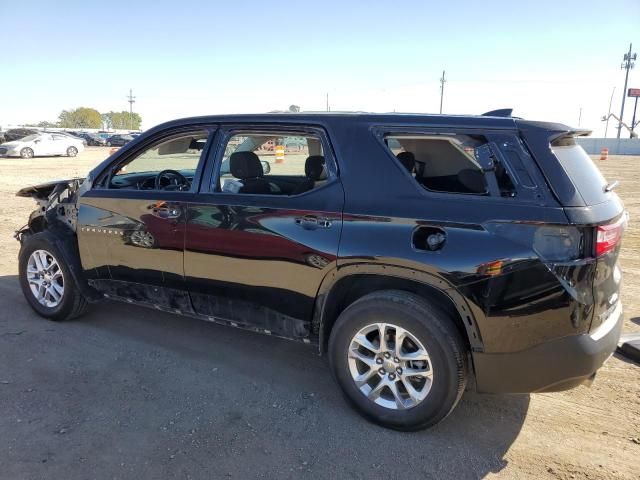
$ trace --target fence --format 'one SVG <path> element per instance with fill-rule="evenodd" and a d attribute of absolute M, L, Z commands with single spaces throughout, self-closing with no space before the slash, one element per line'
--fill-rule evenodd
<path fill-rule="evenodd" d="M 588 154 L 595 155 L 600 154 L 601 148 L 608 148 L 610 155 L 640 155 L 640 139 L 636 138 L 617 139 L 613 138 L 602 138 L 580 137 L 576 140 L 585 150 Z"/>

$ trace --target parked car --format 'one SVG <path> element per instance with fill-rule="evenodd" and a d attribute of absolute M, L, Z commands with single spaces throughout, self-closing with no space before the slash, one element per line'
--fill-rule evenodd
<path fill-rule="evenodd" d="M 82 132 L 78 135 L 86 141 L 88 145 L 93 146 L 104 146 L 107 144 L 107 140 L 99 135 L 98 134 Z"/>
<path fill-rule="evenodd" d="M 74 158 L 78 153 L 84 150 L 83 140 L 56 133 L 36 133 L 15 141 L 7 142 L 0 146 L 0 156 L 19 156 L 23 158 L 31 158 L 35 156 L 47 156 L 66 155 Z"/>
<path fill-rule="evenodd" d="M 627 215 L 619 198 L 575 139 L 589 132 L 559 124 L 529 121 L 499 111 L 481 116 L 366 114 L 279 114 L 198 117 L 170 122 L 153 128 L 90 171 L 86 177 L 22 188 L 17 195 L 35 198 L 39 205 L 20 232 L 19 279 L 26 300 L 41 317 L 61 321 L 82 315 L 88 305 L 105 297 L 303 342 L 327 355 L 335 378 L 347 398 L 364 416 L 393 429 L 412 430 L 437 424 L 454 409 L 471 377 L 477 391 L 493 393 L 552 392 L 590 382 L 617 345 L 623 323 L 618 258 Z M 279 144 L 290 135 L 303 139 L 306 161 L 285 157 L 286 168 L 266 173 L 262 163 L 273 155 L 259 148 L 266 143 Z"/>
<path fill-rule="evenodd" d="M 113 135 L 107 138 L 106 143 L 107 146 L 123 146 L 135 138 L 129 135 L 124 135 L 116 134 L 118 135 Z"/>
<path fill-rule="evenodd" d="M 4 143 L 22 139 L 27 136 L 39 133 L 37 130 L 33 129 L 19 128 L 14 129 L 10 129 L 4 132 Z"/>

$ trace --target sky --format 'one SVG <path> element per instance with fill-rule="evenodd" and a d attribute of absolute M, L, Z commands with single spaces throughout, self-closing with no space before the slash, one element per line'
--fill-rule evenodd
<path fill-rule="evenodd" d="M 598 137 L 605 133 L 601 117 L 607 113 L 614 86 L 613 111 L 619 115 L 624 83 L 624 71 L 619 67 L 631 41 L 640 52 L 640 0 L 474 1 L 303 1 L 114 1 L 106 2 L 31 0 L 27 2 L 0 0 L 0 126 L 56 120 L 61 110 L 90 106 L 102 112 L 128 110 L 127 95 L 131 87 L 145 128 L 179 117 L 208 114 L 265 112 L 299 104 L 303 111 L 325 110 L 327 93 L 331 110 L 439 113 L 441 72 L 446 69 L 443 114 L 477 114 L 498 108 L 513 107 L 514 115 L 528 119 L 556 121 L 592 129 Z M 630 75 L 629 87 L 640 87 L 640 62 Z M 630 122 L 634 103 L 626 101 L 625 121 Z M 614 121 L 607 132 L 614 134 Z"/>

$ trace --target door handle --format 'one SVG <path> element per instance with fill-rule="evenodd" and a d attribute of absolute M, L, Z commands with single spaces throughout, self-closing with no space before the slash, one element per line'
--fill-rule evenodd
<path fill-rule="evenodd" d="M 329 228 L 332 226 L 332 222 L 329 218 L 318 217 L 314 215 L 304 215 L 306 216 L 296 218 L 295 223 L 305 229 L 310 230 L 314 230 L 318 228 Z"/>
<path fill-rule="evenodd" d="M 159 202 L 154 204 L 149 207 L 153 215 L 165 219 L 174 219 L 180 217 L 181 213 L 181 208 L 176 205 L 164 202 Z"/>

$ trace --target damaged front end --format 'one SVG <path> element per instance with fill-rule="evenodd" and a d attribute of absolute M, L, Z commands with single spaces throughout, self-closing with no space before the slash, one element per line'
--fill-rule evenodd
<path fill-rule="evenodd" d="M 88 186 L 88 180 L 80 178 L 50 182 L 23 188 L 17 192 L 16 196 L 33 198 L 39 207 L 30 214 L 27 225 L 16 231 L 13 237 L 22 243 L 27 236 L 44 231 L 54 226 L 58 228 L 62 227 L 75 233 L 77 221 L 77 200 L 79 196 Z"/>

